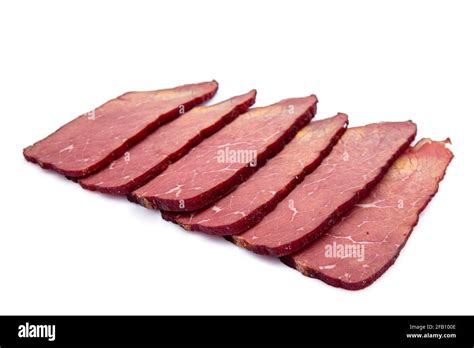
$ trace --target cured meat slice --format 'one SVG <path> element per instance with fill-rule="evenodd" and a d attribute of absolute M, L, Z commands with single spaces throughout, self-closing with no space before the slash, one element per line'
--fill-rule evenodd
<path fill-rule="evenodd" d="M 446 145 L 450 141 L 439 142 L 423 139 L 414 147 L 409 149 L 395 162 L 381 181 L 361 203 L 357 205 L 335 226 L 306 248 L 294 254 L 284 257 L 282 261 L 306 275 L 318 278 L 331 285 L 352 290 L 362 289 L 371 284 L 383 274 L 395 261 L 418 221 L 419 215 L 436 193 L 453 155 Z"/>
<path fill-rule="evenodd" d="M 52 169 L 71 178 L 83 177 L 103 168 L 115 159 L 119 157 L 131 146 L 141 140 L 160 125 L 173 119 L 196 105 L 208 100 L 216 93 L 218 86 L 216 81 L 185 85 L 171 89 L 143 92 L 129 92 L 109 101 L 92 111 L 80 116 L 63 126 L 47 137 L 24 150 L 24 156 L 29 161 L 37 163 L 43 168 Z"/>
<path fill-rule="evenodd" d="M 255 101 L 256 91 L 252 90 L 248 93 L 234 97 L 220 103 L 209 106 L 196 107 L 172 122 L 165 124 L 129 150 L 122 157 L 111 163 L 109 167 L 80 181 L 81 186 L 87 189 L 100 191 L 105 193 L 120 194 L 127 194 L 141 186 L 167 168 L 169 164 L 174 162 L 185 155 L 193 147 L 206 138 L 219 130 L 249 108 Z"/>
<path fill-rule="evenodd" d="M 287 99 L 266 107 L 255 108 L 242 115 L 229 125 L 219 132 L 205 140 L 193 149 L 183 158 L 169 166 L 167 170 L 130 195 L 128 199 L 138 202 L 146 207 L 172 211 L 193 211 L 206 207 L 220 198 L 246 179 L 269 158 L 283 148 L 286 142 L 290 140 L 296 133 L 300 129 L 309 122 L 316 112 L 317 97 L 313 95 L 308 97 Z"/>
<path fill-rule="evenodd" d="M 372 124 L 361 127 L 349 128 L 334 147 L 332 151 L 315 171 L 307 176 L 283 201 L 256 226 L 240 235 L 231 238 L 237 244 L 260 254 L 266 254 L 280 257 L 295 252 L 314 240 L 329 227 L 336 222 L 338 218 L 350 208 L 376 184 L 381 178 L 391 164 L 410 144 L 416 133 L 416 124 L 409 122 L 382 123 Z"/>
<path fill-rule="evenodd" d="M 220 200 L 211 207 L 201 211 L 189 214 L 185 213 L 163 212 L 163 218 L 178 223 L 186 229 L 221 235 L 231 235 L 243 232 L 255 225 L 283 199 L 306 175 L 314 170 L 331 150 L 333 146 L 344 132 L 348 123 L 347 115 L 339 114 L 327 119 L 314 121 L 298 132 L 293 140 L 280 152 L 234 191 Z"/>

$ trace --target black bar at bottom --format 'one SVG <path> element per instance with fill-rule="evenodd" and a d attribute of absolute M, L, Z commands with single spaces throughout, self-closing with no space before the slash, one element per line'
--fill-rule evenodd
<path fill-rule="evenodd" d="M 29 345 L 40 346 L 79 344 L 126 344 L 131 346 L 142 344 L 183 344 L 188 345 L 207 344 L 257 344 L 262 345 L 285 344 L 289 346 L 302 345 L 340 345 L 347 346 L 365 344 L 384 344 L 418 346 L 423 345 L 429 346 L 440 345 L 474 347 L 474 328 L 472 316 L 306 316 L 299 317 L 263 316 L 187 316 L 183 317 L 173 316 L 2 316 L 0 320 L 0 348 L 6 348 L 18 345 Z"/>

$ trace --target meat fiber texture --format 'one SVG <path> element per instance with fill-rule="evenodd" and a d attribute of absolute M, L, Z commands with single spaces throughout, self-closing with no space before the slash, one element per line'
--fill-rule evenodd
<path fill-rule="evenodd" d="M 129 92 L 107 102 L 98 108 L 80 116 L 65 125 L 44 139 L 24 149 L 24 155 L 27 160 L 38 164 L 44 168 L 53 170 L 72 178 L 83 177 L 103 168 L 122 155 L 128 148 L 144 138 L 162 124 L 173 119 L 193 107 L 209 99 L 216 93 L 218 86 L 216 81 L 185 85 L 176 88 L 144 92 Z"/>
<path fill-rule="evenodd" d="M 308 276 L 318 278 L 331 285 L 352 290 L 362 289 L 370 285 L 384 273 L 395 261 L 418 221 L 419 215 L 436 193 L 453 155 L 446 145 L 449 141 L 440 142 L 423 139 L 414 147 L 409 149 L 395 162 L 381 181 L 361 203 L 357 205 L 335 226 L 306 248 L 296 253 L 283 258 L 282 261 Z"/>
<path fill-rule="evenodd" d="M 243 232 L 255 225 L 283 199 L 308 173 L 312 172 L 329 153 L 333 146 L 345 131 L 348 121 L 347 115 L 339 114 L 330 118 L 312 122 L 297 133 L 294 139 L 286 145 L 284 149 L 273 158 L 268 161 L 265 165 L 228 195 L 224 197 L 211 207 L 195 213 L 188 214 L 184 213 L 162 212 L 164 218 L 179 224 L 188 230 L 200 231 L 211 234 L 224 235 L 231 235 Z"/>
<path fill-rule="evenodd" d="M 276 256 L 284 256 L 297 251 L 314 240 L 333 224 L 377 183 L 396 158 L 407 148 L 414 138 L 416 133 L 416 124 L 409 122 L 392 122 L 372 124 L 361 127 L 349 128 L 334 147 L 332 151 L 315 171 L 307 176 L 283 201 L 256 226 L 240 235 L 232 237 L 232 241 L 241 246 L 260 254 Z"/>
<path fill-rule="evenodd" d="M 287 99 L 266 107 L 255 108 L 237 118 L 234 122 L 196 146 L 184 157 L 168 167 L 168 169 L 145 185 L 128 196 L 130 200 L 138 202 L 146 207 L 171 211 L 194 211 L 210 205 L 244 181 L 271 157 L 282 149 L 286 142 L 290 141 L 299 130 L 310 121 L 316 111 L 317 98 L 313 95 L 302 98 Z"/>
<path fill-rule="evenodd" d="M 165 170 L 169 165 L 185 155 L 193 147 L 209 136 L 215 133 L 238 116 L 246 111 L 255 101 L 257 91 L 253 90 L 245 94 L 231 98 L 220 103 L 208 106 L 195 107 L 173 121 L 162 126 L 128 151 L 120 158 L 111 163 L 109 167 L 80 181 L 81 186 L 87 189 L 100 191 L 105 193 L 118 194 L 127 194 L 143 185 L 151 179 Z"/>

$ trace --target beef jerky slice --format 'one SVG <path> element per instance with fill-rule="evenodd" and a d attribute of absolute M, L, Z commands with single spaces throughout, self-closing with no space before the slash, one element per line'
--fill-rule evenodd
<path fill-rule="evenodd" d="M 331 285 L 352 290 L 362 289 L 371 284 L 383 274 L 395 261 L 418 221 L 420 214 L 435 194 L 453 156 L 447 146 L 448 141 L 440 142 L 423 139 L 415 146 L 407 150 L 391 167 L 379 184 L 336 225 L 307 247 L 282 259 L 287 264 L 308 276 L 318 278 Z"/>
<path fill-rule="evenodd" d="M 71 178 L 83 177 L 103 168 L 122 155 L 131 146 L 144 138 L 162 124 L 173 119 L 192 107 L 209 99 L 216 93 L 218 86 L 216 81 L 186 85 L 170 89 L 144 92 L 129 92 L 107 102 L 98 108 L 76 118 L 42 140 L 24 149 L 24 155 L 27 160 L 39 164 L 42 168 L 52 169 Z"/>
<path fill-rule="evenodd" d="M 184 157 L 170 166 L 161 174 L 129 195 L 129 199 L 150 208 L 174 211 L 192 211 L 204 208 L 219 199 L 245 180 L 271 157 L 282 149 L 286 143 L 295 135 L 298 130 L 308 123 L 315 114 L 317 99 L 314 95 L 310 97 L 287 99 L 266 107 L 255 108 L 244 114 L 219 132 L 208 138 L 194 148 Z"/>

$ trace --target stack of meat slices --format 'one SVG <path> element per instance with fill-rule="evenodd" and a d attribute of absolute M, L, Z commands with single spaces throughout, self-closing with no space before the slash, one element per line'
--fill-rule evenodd
<path fill-rule="evenodd" d="M 24 158 L 76 180 L 86 189 L 127 196 L 129 200 L 149 208 L 161 210 L 163 217 L 189 230 L 224 236 L 234 243 L 256 253 L 278 257 L 286 264 L 308 276 L 318 278 L 331 285 L 353 290 L 361 289 L 371 284 L 393 264 L 417 222 L 420 214 L 435 194 L 453 155 L 449 149 L 449 139 L 442 141 L 423 139 L 411 146 L 416 134 L 416 125 L 412 122 L 384 122 L 348 128 L 348 116 L 341 113 L 326 119 L 311 121 L 316 112 L 317 96 L 286 99 L 267 106 L 249 109 L 255 102 L 256 90 L 211 105 L 197 106 L 214 96 L 218 87 L 218 82 L 213 81 L 148 92 L 129 92 L 73 120 L 49 136 L 24 150 Z"/>

